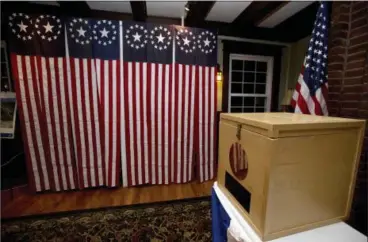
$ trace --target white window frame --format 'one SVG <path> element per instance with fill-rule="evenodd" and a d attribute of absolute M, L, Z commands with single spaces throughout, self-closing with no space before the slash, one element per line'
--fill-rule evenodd
<path fill-rule="evenodd" d="M 231 97 L 265 97 L 266 99 L 265 112 L 269 112 L 271 108 L 272 85 L 273 72 L 273 68 L 274 58 L 271 56 L 249 55 L 235 54 L 230 54 L 229 61 L 229 82 L 228 105 L 228 112 L 231 112 Z M 249 61 L 254 61 L 267 62 L 266 86 L 266 94 L 238 94 L 240 93 L 233 94 L 231 89 L 232 85 L 232 61 L 234 60 Z"/>

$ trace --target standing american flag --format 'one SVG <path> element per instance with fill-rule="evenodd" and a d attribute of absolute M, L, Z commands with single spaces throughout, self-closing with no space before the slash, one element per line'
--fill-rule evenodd
<path fill-rule="evenodd" d="M 312 36 L 309 43 L 307 55 L 304 62 L 293 96 L 291 103 L 296 113 L 312 114 L 317 115 L 328 115 L 326 101 L 328 89 L 327 78 L 328 29 L 328 12 L 327 3 L 321 3 L 317 13 L 313 31 L 312 32 Z"/>

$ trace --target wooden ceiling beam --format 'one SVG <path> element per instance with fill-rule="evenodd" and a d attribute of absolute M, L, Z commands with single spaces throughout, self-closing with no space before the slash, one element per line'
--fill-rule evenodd
<path fill-rule="evenodd" d="M 188 5 L 189 11 L 186 16 L 185 21 L 185 25 L 190 25 L 204 23 L 205 19 L 211 10 L 212 8 L 215 3 L 215 1 L 188 1 Z"/>
<path fill-rule="evenodd" d="M 130 1 L 133 17 L 134 20 L 136 21 L 140 21 L 145 22 L 147 18 L 147 10 L 146 1 Z"/>
<path fill-rule="evenodd" d="M 285 1 L 253 1 L 242 13 L 238 15 L 238 16 L 233 22 L 233 24 L 235 24 L 247 26 L 256 26 L 265 19 L 274 13 L 289 2 Z"/>
<path fill-rule="evenodd" d="M 195 22 L 188 26 L 192 27 L 217 29 L 219 35 L 274 41 L 289 42 L 293 42 L 301 38 L 311 34 L 313 24 L 318 4 L 317 2 L 309 6 L 287 20 L 273 28 L 266 28 L 251 26 L 246 26 L 242 24 L 226 23 L 210 21 Z M 123 13 L 91 9 L 87 16 L 87 14 L 78 14 L 76 11 L 63 13 L 58 6 L 45 5 L 33 3 L 21 2 L 1 2 L 2 21 L 2 33 L 6 32 L 6 25 L 3 24 L 7 21 L 6 15 L 13 12 L 21 12 L 31 14 L 51 14 L 68 16 L 73 17 L 87 17 L 102 19 L 121 20 L 132 20 L 134 15 Z M 147 17 L 147 21 L 154 23 L 169 24 L 180 24 L 180 18 L 151 17 Z"/>

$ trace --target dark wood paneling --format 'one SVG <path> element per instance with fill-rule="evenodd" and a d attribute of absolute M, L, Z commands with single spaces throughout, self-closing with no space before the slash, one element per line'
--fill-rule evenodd
<path fill-rule="evenodd" d="M 146 1 L 130 1 L 130 3 L 133 15 L 133 20 L 138 21 L 140 21 L 145 22 L 147 18 L 147 12 Z"/>
<path fill-rule="evenodd" d="M 185 23 L 186 25 L 191 24 L 199 24 L 203 22 L 212 8 L 215 3 L 215 1 L 189 1 L 188 3 L 189 11 L 186 16 Z"/>
<path fill-rule="evenodd" d="M 229 60 L 230 54 L 247 54 L 252 55 L 271 56 L 274 58 L 273 65 L 272 89 L 271 100 L 271 111 L 278 111 L 278 99 L 280 78 L 281 66 L 281 60 L 282 50 L 283 46 L 262 44 L 245 42 L 227 41 L 223 41 L 224 45 L 223 52 L 223 72 L 224 76 L 223 85 L 223 97 L 222 110 L 226 113 L 228 109 L 229 81 Z"/>

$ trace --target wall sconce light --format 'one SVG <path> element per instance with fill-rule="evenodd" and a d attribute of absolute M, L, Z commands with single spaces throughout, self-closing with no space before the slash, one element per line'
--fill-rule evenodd
<path fill-rule="evenodd" d="M 223 75 L 221 70 L 219 64 L 217 64 L 217 70 L 216 81 L 223 81 Z"/>
<path fill-rule="evenodd" d="M 220 71 L 217 72 L 216 80 L 219 81 L 223 81 L 223 79 L 222 72 Z"/>
<path fill-rule="evenodd" d="M 220 112 L 222 111 L 222 92 L 223 86 L 222 88 L 223 82 L 223 76 L 219 63 L 218 65 L 217 63 L 216 85 L 217 83 L 217 111 Z"/>

